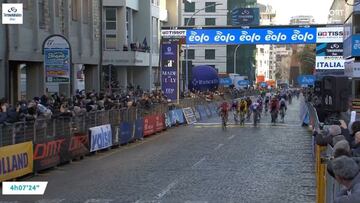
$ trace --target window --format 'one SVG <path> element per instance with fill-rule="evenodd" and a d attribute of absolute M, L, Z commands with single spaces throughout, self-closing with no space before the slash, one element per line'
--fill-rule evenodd
<path fill-rule="evenodd" d="M 80 8 L 81 10 L 80 6 L 81 0 L 74 0 L 70 1 L 72 2 L 72 18 L 74 21 L 78 21 L 80 18 L 80 12 L 81 14 Z"/>
<path fill-rule="evenodd" d="M 87 24 L 89 21 L 90 16 L 89 13 L 90 15 L 89 8 L 89 0 L 82 0 L 83 2 L 83 23 Z"/>
<path fill-rule="evenodd" d="M 108 50 L 115 50 L 116 48 L 116 34 L 106 34 L 105 37 L 105 49 Z"/>
<path fill-rule="evenodd" d="M 195 24 L 195 19 L 193 18 L 192 17 L 189 21 L 189 18 L 185 18 L 184 21 L 184 25 L 194 26 Z"/>
<path fill-rule="evenodd" d="M 215 2 L 205 2 L 205 8 L 206 6 L 205 12 L 216 12 L 216 9 Z"/>
<path fill-rule="evenodd" d="M 126 11 L 126 30 L 127 44 L 130 44 L 132 41 L 132 16 L 133 14 L 131 9 L 129 8 L 127 8 Z"/>
<path fill-rule="evenodd" d="M 45 4 L 44 0 L 39 0 L 38 2 L 39 18 L 39 28 L 41 29 L 45 29 Z"/>
<path fill-rule="evenodd" d="M 195 59 L 195 50 L 193 49 L 189 49 L 187 50 L 188 52 L 188 59 Z M 186 58 L 186 51 L 185 49 L 184 55 Z"/>
<path fill-rule="evenodd" d="M 205 52 L 205 59 L 207 59 L 214 60 L 215 58 L 215 49 L 206 49 Z"/>
<path fill-rule="evenodd" d="M 187 12 L 195 12 L 195 2 L 191 2 L 191 3 L 187 1 L 185 1 L 184 6 L 184 11 Z"/>
<path fill-rule="evenodd" d="M 108 30 L 116 30 L 116 8 L 106 8 L 105 13 L 105 29 Z"/>
<path fill-rule="evenodd" d="M 205 18 L 205 25 L 216 25 L 216 19 L 214 18 Z"/>
<path fill-rule="evenodd" d="M 264 54 L 264 48 L 260 48 L 260 53 L 263 54 Z"/>

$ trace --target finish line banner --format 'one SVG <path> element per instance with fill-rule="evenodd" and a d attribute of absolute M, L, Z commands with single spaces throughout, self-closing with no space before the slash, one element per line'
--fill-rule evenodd
<path fill-rule="evenodd" d="M 316 43 L 317 39 L 317 28 L 309 27 L 311 28 L 285 28 L 263 29 L 191 29 L 187 30 L 186 35 L 186 43 L 189 44 L 312 44 Z"/>

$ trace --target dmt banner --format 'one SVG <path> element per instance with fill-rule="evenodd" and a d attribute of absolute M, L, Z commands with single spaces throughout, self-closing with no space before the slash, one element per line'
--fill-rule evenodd
<path fill-rule="evenodd" d="M 0 182 L 6 180 L 12 179 L 14 178 L 23 176 L 32 172 L 33 170 L 33 142 L 26 142 L 19 144 L 11 145 L 0 148 Z"/>
<path fill-rule="evenodd" d="M 104 125 L 95 127 L 89 129 L 90 133 L 90 152 L 99 151 L 97 150 L 105 149 L 112 146 L 112 131 L 111 126 L 110 124 L 106 124 L 108 125 Z"/>
<path fill-rule="evenodd" d="M 307 28 L 280 28 L 266 29 L 262 28 L 246 29 L 191 29 L 187 30 L 186 35 L 186 43 L 189 44 L 312 44 L 316 43 L 316 39 L 317 29 L 312 27 Z"/>

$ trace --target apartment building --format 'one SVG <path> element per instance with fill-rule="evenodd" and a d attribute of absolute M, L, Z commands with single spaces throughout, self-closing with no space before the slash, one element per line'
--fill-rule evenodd
<path fill-rule="evenodd" d="M 188 25 L 189 26 L 202 26 L 200 27 L 209 26 L 227 26 L 227 0 L 193 0 L 191 1 L 182 1 L 181 3 L 180 22 L 182 26 Z M 226 69 L 227 55 L 226 45 L 201 45 L 191 46 L 191 44 L 188 48 L 188 60 L 191 60 L 194 66 L 199 65 L 208 65 L 212 66 L 217 69 L 219 73 L 226 73 Z M 199 9 L 200 11 L 193 16 L 194 13 L 198 11 Z"/>
<path fill-rule="evenodd" d="M 90 90 L 94 89 L 98 91 L 100 56 L 100 1 L 95 0 L 8 0 L 7 3 L 23 3 L 23 24 L 0 24 L 0 54 L 0 87 L 0 97 L 5 97 L 12 101 L 16 101 L 20 99 L 32 99 L 33 97 L 56 92 L 67 95 L 78 88 Z M 59 83 L 48 83 L 45 81 L 44 66 L 44 57 L 42 48 L 44 40 L 49 36 L 55 34 L 62 35 L 69 41 L 71 48 L 71 66 L 70 83 L 65 84 Z M 5 3 L 5 0 L 1 0 L 0 3 Z"/>

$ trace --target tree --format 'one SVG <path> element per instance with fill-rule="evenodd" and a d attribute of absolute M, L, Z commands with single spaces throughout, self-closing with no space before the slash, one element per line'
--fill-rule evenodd
<path fill-rule="evenodd" d="M 309 74 L 313 74 L 313 71 L 315 67 L 315 65 L 316 59 L 315 61 L 316 56 L 315 52 L 316 48 L 316 45 L 305 45 L 305 47 L 297 53 L 296 57 L 297 57 L 300 63 L 300 73 L 304 75 Z"/>

